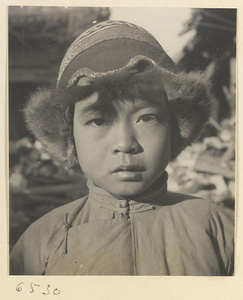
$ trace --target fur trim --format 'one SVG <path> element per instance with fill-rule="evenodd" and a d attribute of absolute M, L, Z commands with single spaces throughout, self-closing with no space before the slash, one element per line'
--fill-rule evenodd
<path fill-rule="evenodd" d="M 210 83 L 207 81 L 202 73 L 192 72 L 188 74 L 180 73 L 176 75 L 165 71 L 163 77 L 163 81 L 168 98 L 169 108 L 171 112 L 173 129 L 172 132 L 172 150 L 171 159 L 174 160 L 184 148 L 192 143 L 194 139 L 198 136 L 204 123 L 208 120 L 211 108 L 211 98 L 209 92 Z"/>
<path fill-rule="evenodd" d="M 78 162 L 74 149 L 74 144 L 72 134 L 72 112 L 68 109 L 63 110 L 63 107 L 57 104 L 53 95 L 56 95 L 50 90 L 40 89 L 31 96 L 24 110 L 25 119 L 29 129 L 35 136 L 46 148 L 52 157 L 71 166 L 75 166 Z"/>
<path fill-rule="evenodd" d="M 188 145 L 194 140 L 199 133 L 203 124 L 207 121 L 209 115 L 210 105 L 210 99 L 208 89 L 208 84 L 201 73 L 191 73 L 187 74 L 183 73 L 175 74 L 169 72 L 162 68 L 153 66 L 142 68 L 138 70 L 128 69 L 112 74 L 112 76 L 108 74 L 89 79 L 89 83 L 84 86 L 75 85 L 65 89 L 53 90 L 39 90 L 32 95 L 24 111 L 27 124 L 29 128 L 40 142 L 45 146 L 51 155 L 70 166 L 74 166 L 78 164 L 74 143 L 72 131 L 73 113 L 73 108 L 75 103 L 84 99 L 90 95 L 95 91 L 99 91 L 99 96 L 109 103 L 115 99 L 135 99 L 141 97 L 148 100 L 152 98 L 159 100 L 163 92 L 167 94 L 168 102 L 172 125 L 172 146 L 171 159 L 173 159 Z"/>

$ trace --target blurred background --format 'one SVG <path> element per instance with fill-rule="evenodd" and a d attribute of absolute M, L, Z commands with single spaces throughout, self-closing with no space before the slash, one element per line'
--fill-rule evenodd
<path fill-rule="evenodd" d="M 34 221 L 57 206 L 67 203 L 87 194 L 86 179 L 81 173 L 63 167 L 57 162 L 52 160 L 40 143 L 27 131 L 23 118 L 22 109 L 29 95 L 39 87 L 47 86 L 55 82 L 61 61 L 67 49 L 73 40 L 84 31 L 95 24 L 109 19 L 129 21 L 143 27 L 153 34 L 176 64 L 179 70 L 192 71 L 204 71 L 206 75 L 212 82 L 211 91 L 214 100 L 214 104 L 210 119 L 193 145 L 185 149 L 176 160 L 170 163 L 167 169 L 169 175 L 168 190 L 186 193 L 210 199 L 227 209 L 233 211 L 235 198 L 235 124 L 236 66 L 236 9 L 199 9 L 177 8 L 131 8 L 87 7 L 31 7 L 9 6 L 9 149 L 9 188 L 10 210 L 10 250 L 25 229 Z"/>

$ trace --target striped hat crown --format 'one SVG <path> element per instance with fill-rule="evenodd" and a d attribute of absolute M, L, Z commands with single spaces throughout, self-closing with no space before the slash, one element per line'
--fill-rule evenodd
<path fill-rule="evenodd" d="M 94 72 L 106 72 L 119 69 L 127 65 L 130 60 L 137 56 L 144 56 L 150 58 L 162 67 L 171 71 L 175 71 L 175 66 L 173 62 L 155 38 L 148 32 L 144 29 L 134 24 L 122 21 L 107 21 L 98 24 L 92 27 L 83 33 L 71 44 L 64 57 L 60 67 L 58 79 L 58 86 L 63 87 L 67 86 L 74 73 L 85 68 L 93 71 Z"/>

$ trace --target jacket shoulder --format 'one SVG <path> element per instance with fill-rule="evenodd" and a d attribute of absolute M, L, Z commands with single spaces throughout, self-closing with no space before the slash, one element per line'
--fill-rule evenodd
<path fill-rule="evenodd" d="M 20 238 L 12 250 L 10 256 L 10 273 L 14 275 L 22 275 L 29 274 L 42 275 L 44 272 L 46 263 L 51 251 L 59 246 L 62 242 L 65 225 L 65 215 L 70 214 L 77 215 L 82 209 L 87 200 L 87 195 L 86 197 L 76 200 L 55 209 L 45 215 L 30 225 Z"/>

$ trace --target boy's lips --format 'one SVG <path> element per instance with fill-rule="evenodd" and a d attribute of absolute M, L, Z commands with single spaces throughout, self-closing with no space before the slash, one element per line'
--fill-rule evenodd
<path fill-rule="evenodd" d="M 120 165 L 113 170 L 112 173 L 115 173 L 123 171 L 134 172 L 142 172 L 146 169 L 145 168 L 135 164 L 122 164 L 124 165 Z"/>
<path fill-rule="evenodd" d="M 129 164 L 127 165 L 120 165 L 117 167 L 112 171 L 112 175 L 124 180 L 140 180 L 141 178 L 141 173 L 145 171 L 145 168 L 138 165 L 133 164 Z"/>

